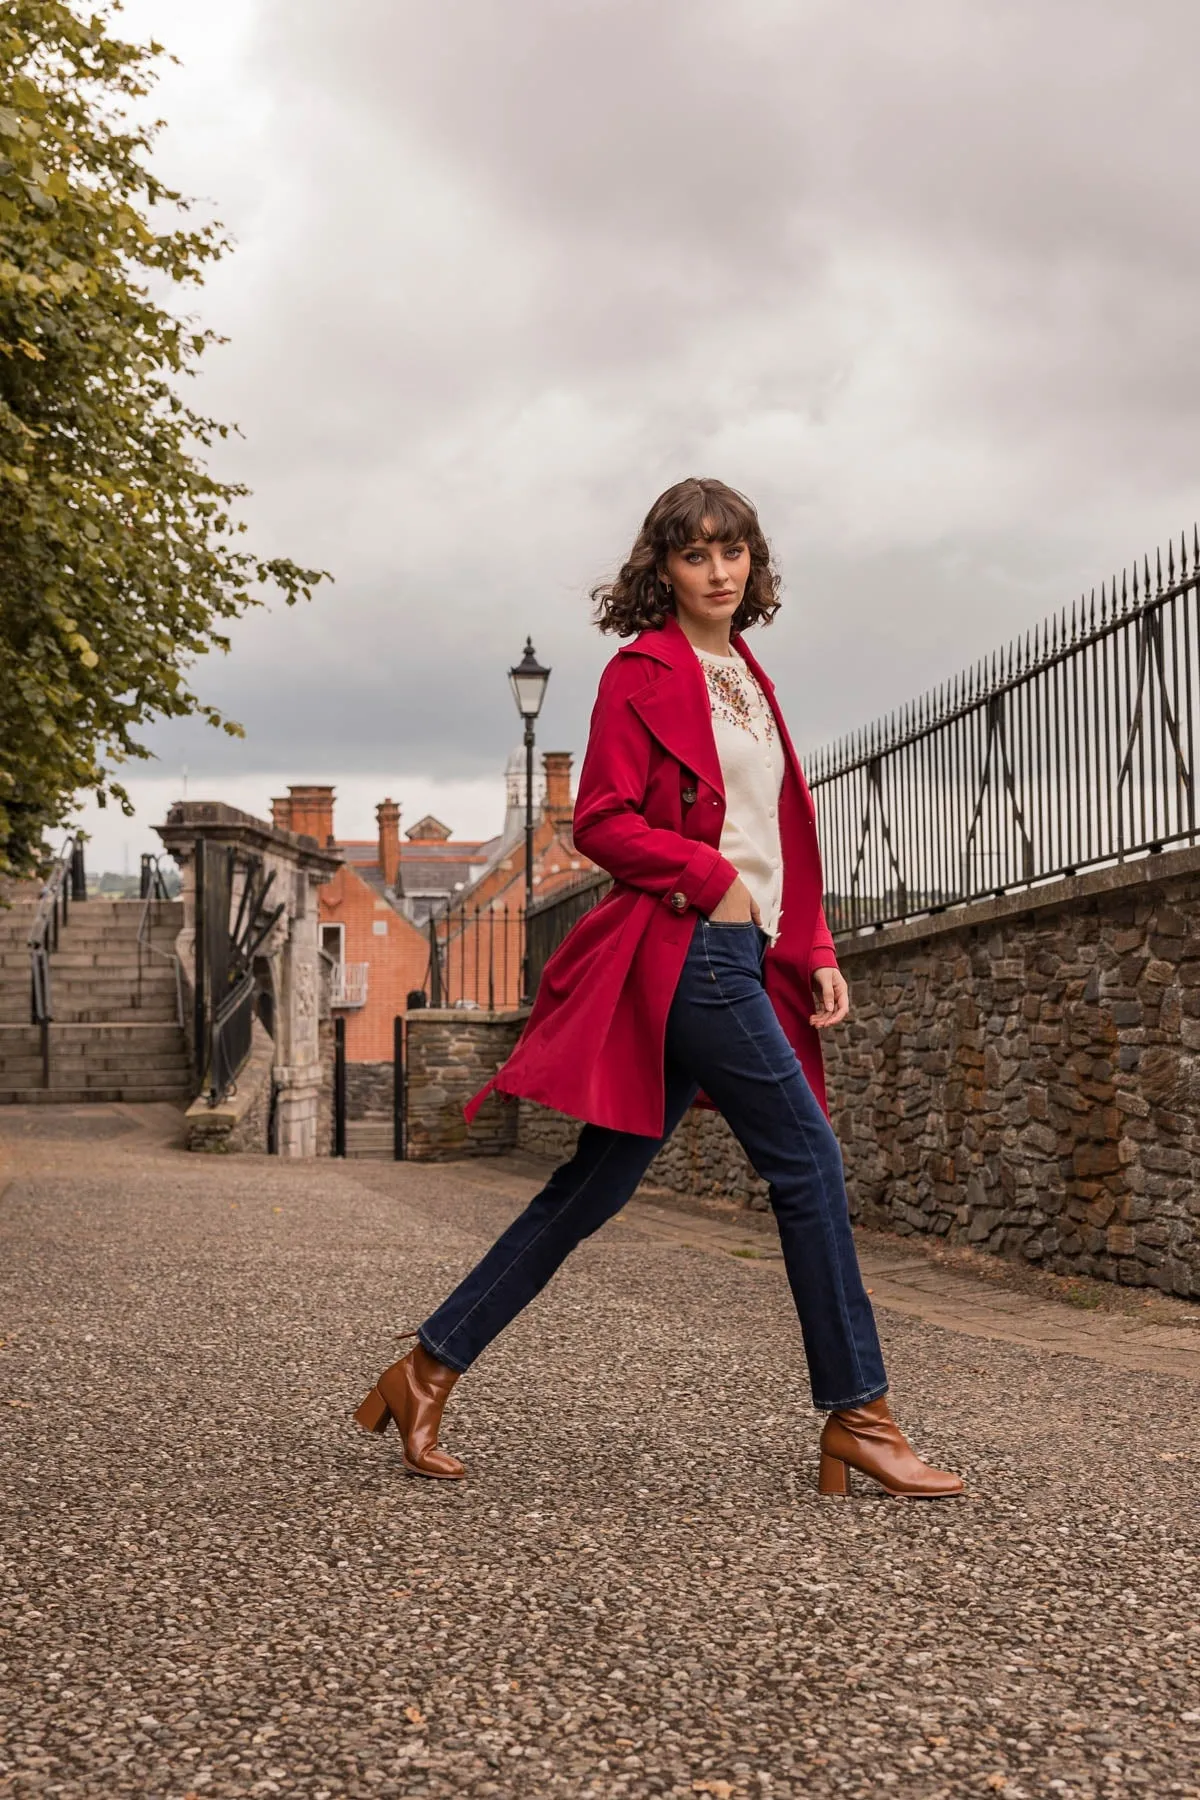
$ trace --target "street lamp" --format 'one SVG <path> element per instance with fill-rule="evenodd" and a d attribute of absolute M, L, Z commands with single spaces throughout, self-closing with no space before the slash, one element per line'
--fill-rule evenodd
<path fill-rule="evenodd" d="M 534 723 L 540 711 L 551 671 L 538 663 L 530 637 L 528 637 L 521 662 L 508 672 L 516 706 L 524 724 L 524 741 L 526 757 L 525 834 L 525 944 L 523 962 L 524 1000 L 530 1001 L 528 918 L 533 899 L 533 807 Z"/>

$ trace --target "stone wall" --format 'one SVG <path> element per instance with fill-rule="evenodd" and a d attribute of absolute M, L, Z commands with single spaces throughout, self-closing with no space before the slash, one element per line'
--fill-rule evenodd
<path fill-rule="evenodd" d="M 515 1104 L 490 1095 L 469 1129 L 461 1111 L 467 1100 L 491 1077 L 511 1053 L 526 1015 L 521 1012 L 489 1012 L 454 1009 L 422 1009 L 408 1014 L 406 1026 L 407 1062 L 407 1149 L 409 1160 L 447 1160 L 463 1156 L 495 1154 L 516 1146 L 518 1110 Z"/>
<path fill-rule="evenodd" d="M 1200 850 L 1155 856 L 838 944 L 855 1002 L 851 1020 L 828 1040 L 827 1056 L 834 1121 L 843 1145 L 852 1198 L 862 1219 L 901 1231 L 935 1233 L 1048 1267 L 1200 1296 L 1200 1195 L 1195 1178 L 1200 1147 Z"/>
<path fill-rule="evenodd" d="M 746 1157 L 719 1113 L 694 1108 L 651 1164 L 643 1185 L 688 1195 L 734 1199 L 755 1210 L 766 1210 L 769 1205 L 766 1184 L 755 1175 Z M 573 1152 L 580 1127 L 577 1121 L 524 1100 L 520 1105 L 517 1144 L 521 1150 L 556 1163 L 567 1160 Z"/>
<path fill-rule="evenodd" d="M 854 1000 L 851 1019 L 825 1040 L 832 1113 L 845 1156 L 852 1211 L 860 1221 L 906 1233 L 930 1233 L 1052 1268 L 1200 1297 L 1200 956 L 1200 849 L 1166 853 L 838 942 Z M 518 1035 L 522 1014 L 441 1013 L 410 1015 L 410 1142 L 414 1157 L 484 1154 L 515 1146 L 557 1163 L 571 1154 L 577 1123 L 527 1103 L 517 1108 L 490 1100 L 468 1138 L 460 1105 L 498 1067 Z M 720 1118 L 693 1112 L 650 1167 L 646 1185 L 765 1206 L 767 1194 Z"/>
<path fill-rule="evenodd" d="M 391 1118 L 393 1111 L 394 1066 L 392 1062 L 346 1062 L 347 1120 Z"/>

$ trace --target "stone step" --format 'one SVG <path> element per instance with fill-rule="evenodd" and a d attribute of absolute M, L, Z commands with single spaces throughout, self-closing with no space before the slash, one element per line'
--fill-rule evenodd
<path fill-rule="evenodd" d="M 165 1060 L 133 1066 L 120 1059 L 97 1059 L 86 1063 L 51 1059 L 51 1086 L 86 1090 L 96 1087 L 126 1086 L 131 1088 L 148 1086 L 168 1086 L 178 1092 L 187 1091 L 190 1098 L 196 1090 L 185 1060 Z M 42 1085 L 42 1064 L 22 1059 L 11 1066 L 0 1061 L 0 1089 L 21 1090 Z"/>
<path fill-rule="evenodd" d="M 178 1027 L 167 1022 L 143 1021 L 124 1023 L 105 1021 L 91 1023 L 54 1021 L 50 1027 L 53 1044 L 87 1047 L 117 1043 L 132 1047 L 151 1048 L 171 1045 L 181 1037 Z M 5 1046 L 14 1047 L 24 1042 L 39 1041 L 39 1028 L 33 1024 L 0 1025 L 0 1054 Z"/>
<path fill-rule="evenodd" d="M 132 1011 L 135 1021 L 142 1010 L 152 1011 L 175 1018 L 177 1002 L 175 984 L 144 984 L 140 994 L 135 983 L 93 989 L 52 982 L 50 1012 L 54 1022 L 81 1022 L 79 1015 L 85 1012 L 96 1022 L 102 1022 L 119 1010 Z M 8 1015 L 11 1023 L 30 1022 L 31 993 L 29 984 L 14 988 L 0 988 L 0 1015 Z"/>
<path fill-rule="evenodd" d="M 394 1160 L 394 1128 L 391 1120 L 348 1120 L 346 1124 L 346 1159 L 390 1161 Z"/>
<path fill-rule="evenodd" d="M 133 1087 L 170 1086 L 181 1090 L 192 1085 L 189 1070 L 175 1061 L 163 1067 L 148 1063 L 144 1066 L 129 1067 L 98 1064 L 94 1067 L 75 1063 L 61 1064 L 51 1060 L 51 1085 L 85 1089 L 126 1085 Z M 42 1085 L 40 1063 L 30 1069 L 22 1058 L 13 1068 L 0 1063 L 0 1085 L 7 1089 L 15 1088 L 38 1087 Z"/>
<path fill-rule="evenodd" d="M 127 1066 L 131 1069 L 153 1069 L 158 1062 L 187 1064 L 187 1048 L 182 1031 L 176 1030 L 169 1042 L 124 1044 L 113 1036 L 96 1044 L 65 1044 L 57 1037 L 50 1038 L 50 1062 L 77 1064 L 83 1068 L 94 1062 L 105 1067 Z M 4 1037 L 0 1037 L 0 1069 L 11 1069 L 24 1062 L 35 1062 L 41 1067 L 41 1046 L 36 1032 L 31 1039 L 10 1040 L 6 1033 L 23 1030 L 18 1026 L 4 1026 Z M 153 1026 L 152 1030 L 171 1030 L 171 1026 Z M 131 1031 L 145 1030 L 140 1026 L 130 1026 Z M 104 1026 L 92 1026 L 92 1030 L 104 1031 Z"/>
<path fill-rule="evenodd" d="M 83 902 L 72 901 L 69 908 L 68 926 L 86 923 L 125 923 L 132 920 L 135 929 L 142 915 L 145 902 L 139 899 L 123 900 L 93 898 Z M 152 903 L 152 916 L 157 920 L 165 922 L 177 920 L 176 929 L 182 928 L 183 914 L 182 901 L 156 901 Z"/>
<path fill-rule="evenodd" d="M 62 947 L 50 953 L 49 962 L 53 974 L 62 971 L 89 971 L 97 968 L 137 972 L 138 956 L 136 945 L 123 942 L 109 947 Z M 30 950 L 26 947 L 0 950 L 0 975 L 13 976 L 31 970 Z M 157 944 L 142 954 L 143 969 L 157 968 L 170 971 L 174 961 L 171 944 Z"/>
<path fill-rule="evenodd" d="M 154 1024 L 179 1028 L 173 996 L 169 1004 L 119 1007 L 108 1005 L 95 1009 L 67 1007 L 55 998 L 53 1028 L 68 1025 L 96 1026 L 106 1024 L 135 1025 Z M 15 1010 L 6 1015 L 0 1007 L 0 1026 L 22 1025 L 29 1022 L 29 1011 L 27 1006 L 21 1014 Z"/>
<path fill-rule="evenodd" d="M 163 1084 L 156 1086 L 142 1086 L 120 1083 L 106 1087 L 7 1088 L 0 1084 L 0 1105 L 95 1104 L 172 1102 L 179 1105 L 182 1110 L 192 1099 L 191 1086 Z"/>

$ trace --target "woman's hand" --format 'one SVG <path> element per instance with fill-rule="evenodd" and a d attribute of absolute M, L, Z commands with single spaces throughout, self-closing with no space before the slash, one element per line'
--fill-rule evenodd
<path fill-rule="evenodd" d="M 738 876 L 709 915 L 710 923 L 736 923 L 753 922 L 761 926 L 761 919 L 759 909 L 743 880 Z"/>
<path fill-rule="evenodd" d="M 818 1009 L 810 1016 L 810 1024 L 819 1030 L 826 1029 L 839 1023 L 847 1016 L 849 1009 L 849 996 L 848 985 L 838 968 L 826 967 L 815 971 L 812 978 L 813 995 Z"/>

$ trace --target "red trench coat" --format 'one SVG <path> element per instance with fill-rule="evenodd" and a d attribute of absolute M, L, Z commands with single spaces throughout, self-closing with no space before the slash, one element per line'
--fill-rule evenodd
<path fill-rule="evenodd" d="M 612 891 L 577 923 L 545 967 L 529 1020 L 509 1060 L 464 1109 L 469 1120 L 491 1090 L 526 1098 L 595 1125 L 658 1138 L 664 1125 L 664 1046 L 667 1019 L 697 919 L 714 908 L 738 873 L 718 849 L 725 816 L 725 799 L 703 668 L 675 618 L 660 628 L 645 631 L 615 654 L 601 677 L 575 808 L 572 834 L 578 849 L 615 878 Z M 787 760 L 779 808 L 784 884 L 780 938 L 766 951 L 765 984 L 777 1014 L 822 1107 L 826 1101 L 819 1035 L 809 1023 L 812 973 L 837 964 L 821 903 L 822 877 L 812 801 L 770 682 L 740 636 L 733 640 L 773 706 Z"/>

